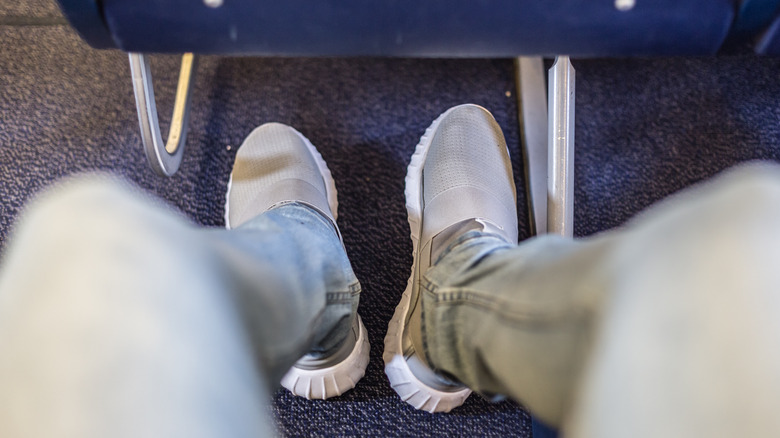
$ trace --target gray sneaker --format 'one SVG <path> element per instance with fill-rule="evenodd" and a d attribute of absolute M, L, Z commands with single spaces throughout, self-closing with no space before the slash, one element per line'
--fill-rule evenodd
<path fill-rule="evenodd" d="M 474 105 L 462 105 L 450 109 L 436 119 L 421 138 L 408 167 L 405 194 L 413 248 L 413 265 L 407 286 L 388 326 L 383 357 L 386 373 L 392 386 L 402 399 L 416 408 L 432 412 L 447 412 L 463 403 L 472 391 L 462 385 L 440 376 L 428 365 L 422 347 L 420 286 L 422 277 L 438 256 L 452 242 L 465 232 L 477 229 L 503 237 L 507 242 L 516 243 L 518 238 L 515 188 L 509 156 L 501 129 L 487 109 Z"/>
<path fill-rule="evenodd" d="M 227 191 L 225 209 L 225 222 L 228 229 L 236 227 L 272 208 L 292 202 L 305 204 L 330 219 L 335 233 L 341 238 L 336 224 L 337 210 L 337 193 L 332 176 L 320 154 L 308 139 L 291 127 L 277 123 L 269 123 L 256 128 L 246 139 L 237 152 Z M 282 379 L 282 385 L 296 395 L 312 399 L 325 399 L 339 395 L 355 386 L 364 375 L 369 358 L 369 346 L 367 332 L 358 314 L 342 345 L 326 357 L 306 355 L 295 364 Z"/>

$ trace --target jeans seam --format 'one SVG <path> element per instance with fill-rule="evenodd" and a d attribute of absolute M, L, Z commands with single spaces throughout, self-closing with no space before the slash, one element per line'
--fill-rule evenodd
<path fill-rule="evenodd" d="M 517 305 L 513 305 L 511 310 L 507 310 L 508 303 L 504 300 L 493 299 L 478 291 L 462 288 L 454 290 L 444 289 L 435 286 L 431 288 L 426 288 L 426 292 L 430 294 L 435 304 L 456 305 L 462 304 L 487 311 L 504 321 L 517 326 L 542 325 L 557 323 L 562 321 L 571 322 L 578 321 L 582 318 L 587 316 L 587 310 L 583 309 L 571 308 L 563 310 L 528 311 L 516 309 Z"/>
<path fill-rule="evenodd" d="M 351 303 L 355 297 L 360 295 L 361 291 L 361 287 L 359 283 L 355 282 L 349 286 L 348 291 L 326 291 L 326 305 L 335 304 Z"/>
<path fill-rule="evenodd" d="M 347 293 L 326 293 L 326 305 L 337 304 L 351 303 L 354 295 Z"/>
<path fill-rule="evenodd" d="M 431 351 L 426 333 L 426 315 L 425 308 L 422 304 L 423 300 L 423 296 L 420 296 L 421 320 L 421 331 L 423 336 L 421 336 L 423 344 L 423 349 L 422 353 L 424 356 L 426 363 L 430 364 L 432 369 L 436 371 L 432 358 L 429 353 Z M 420 286 L 422 295 L 427 294 L 436 295 L 433 291 L 437 286 L 424 278 Z"/>
<path fill-rule="evenodd" d="M 361 294 L 362 288 L 358 281 L 354 281 L 356 282 L 351 283 L 348 288 L 350 294 L 355 295 Z"/>

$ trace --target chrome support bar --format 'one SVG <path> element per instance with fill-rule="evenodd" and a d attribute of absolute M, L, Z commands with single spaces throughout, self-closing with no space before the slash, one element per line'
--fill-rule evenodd
<path fill-rule="evenodd" d="M 192 89 L 193 76 L 197 63 L 195 56 L 191 53 L 183 54 L 172 118 L 167 143 L 163 143 L 156 106 L 149 60 L 144 54 L 130 53 L 129 58 L 134 92 L 142 140 L 148 161 L 154 171 L 162 176 L 172 176 L 178 169 L 181 162 L 188 129 L 188 123 L 190 108 L 190 97 Z"/>
<path fill-rule="evenodd" d="M 549 152 L 548 156 L 547 213 L 547 231 L 567 237 L 573 237 L 573 194 L 574 172 L 575 86 L 575 72 L 568 56 L 558 56 L 549 72 L 548 89 L 549 102 L 548 125 L 548 142 Z"/>

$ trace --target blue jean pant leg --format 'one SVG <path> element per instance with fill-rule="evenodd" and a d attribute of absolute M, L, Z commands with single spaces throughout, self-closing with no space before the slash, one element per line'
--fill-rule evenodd
<path fill-rule="evenodd" d="M 561 427 L 567 437 L 738 436 L 779 436 L 780 420 L 774 413 L 780 401 L 780 354 L 776 347 L 780 339 L 780 275 L 777 266 L 780 253 L 780 166 L 755 163 L 734 169 L 658 203 L 620 228 L 580 240 L 541 235 L 515 246 L 505 244 L 491 236 L 472 232 L 453 244 L 426 274 L 423 286 L 423 339 L 430 364 L 478 391 L 511 395 L 549 426 Z"/>
<path fill-rule="evenodd" d="M 0 423 L 0 436 L 120 437 L 154 436 L 243 437 L 268 436 L 271 428 L 265 416 L 268 391 L 257 370 L 251 345 L 238 316 L 238 311 L 213 260 L 213 252 L 203 234 L 180 215 L 136 191 L 107 178 L 90 177 L 63 183 L 29 207 L 18 224 L 4 255 L 0 279 Z"/>
<path fill-rule="evenodd" d="M 273 385 L 277 384 L 283 374 L 305 353 L 326 355 L 340 345 L 355 318 L 361 289 L 336 230 L 327 218 L 304 204 L 289 203 L 265 212 L 234 230 L 214 230 L 213 237 L 225 274 L 225 279 L 235 293 L 250 334 L 269 382 Z"/>
<path fill-rule="evenodd" d="M 271 428 L 264 415 L 269 393 L 284 372 L 311 347 L 326 353 L 341 338 L 354 316 L 360 289 L 333 226 L 307 206 L 289 205 L 274 209 L 236 230 L 205 230 L 192 224 L 175 211 L 112 179 L 92 176 L 67 182 L 48 192 L 24 214 L 5 252 L 0 277 L 0 416 L 0 436 L 28 436 L 130 437 L 137 436 L 247 437 L 268 436 Z"/>
<path fill-rule="evenodd" d="M 495 236 L 472 230 L 463 235 L 446 250 L 424 276 L 422 287 L 423 317 L 423 337 L 428 360 L 439 372 L 451 376 L 477 391 L 487 395 L 504 394 L 522 402 L 547 423 L 558 426 L 567 408 L 587 344 L 588 330 L 602 297 L 602 289 L 569 287 L 573 278 L 586 284 L 595 271 L 589 271 L 590 261 L 579 254 L 580 242 L 551 236 L 544 236 L 525 242 L 521 246 L 511 245 Z M 560 276 L 554 270 L 559 266 L 568 266 L 571 275 Z M 594 257 L 602 243 L 589 244 L 589 255 Z"/>

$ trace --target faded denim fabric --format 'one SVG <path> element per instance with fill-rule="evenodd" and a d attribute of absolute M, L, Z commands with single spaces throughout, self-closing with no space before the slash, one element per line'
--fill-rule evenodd
<path fill-rule="evenodd" d="M 311 348 L 327 351 L 350 328 L 360 289 L 335 230 L 325 218 L 306 206 L 290 204 L 273 209 L 235 230 L 207 229 L 196 226 L 156 200 L 111 179 L 92 176 L 64 182 L 37 201 L 26 211 L 4 256 L 0 282 L 0 436 L 146 437 L 254 437 L 271 435 L 272 423 L 266 418 L 269 392 L 293 363 Z"/>
<path fill-rule="evenodd" d="M 580 240 L 543 235 L 513 246 L 480 231 L 471 231 L 452 243 L 423 277 L 423 336 L 427 358 L 434 368 L 483 393 L 510 395 L 547 423 L 561 427 L 565 436 L 579 438 L 733 436 L 780 436 L 780 417 L 775 414 L 780 400 L 780 173 L 777 164 L 755 163 L 732 169 L 656 204 L 620 228 Z"/>

